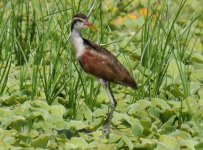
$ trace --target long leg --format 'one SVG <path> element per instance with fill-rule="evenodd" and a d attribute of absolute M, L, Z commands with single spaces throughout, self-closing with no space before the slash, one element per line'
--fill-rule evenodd
<path fill-rule="evenodd" d="M 117 103 L 110 87 L 110 83 L 107 81 L 100 79 L 100 81 L 104 86 L 110 101 L 111 105 L 111 109 L 107 119 L 106 118 L 105 124 L 103 130 L 106 136 L 107 135 L 110 133 L 110 127 L 113 115 L 113 113 L 117 104 Z"/>

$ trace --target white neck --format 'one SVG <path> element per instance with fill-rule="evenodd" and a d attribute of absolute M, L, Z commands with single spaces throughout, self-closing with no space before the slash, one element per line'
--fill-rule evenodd
<path fill-rule="evenodd" d="M 83 42 L 83 40 L 79 32 L 80 31 L 75 30 L 74 28 L 71 33 L 71 37 L 73 45 L 76 51 L 76 56 L 77 58 L 80 57 L 83 53 L 84 55 L 85 50 L 85 46 Z"/>

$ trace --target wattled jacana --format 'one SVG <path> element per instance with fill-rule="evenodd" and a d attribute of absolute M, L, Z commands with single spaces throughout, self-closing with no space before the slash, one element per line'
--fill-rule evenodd
<path fill-rule="evenodd" d="M 71 27 L 71 33 L 72 43 L 76 51 L 76 56 L 79 63 L 84 71 L 89 74 L 99 79 L 99 80 L 103 85 L 105 87 L 106 91 L 111 103 L 111 109 L 103 129 L 106 136 L 110 133 L 110 129 L 111 121 L 113 116 L 113 112 L 115 109 L 117 103 L 113 95 L 112 91 L 110 87 L 110 82 L 111 82 L 131 87 L 132 88 L 137 88 L 137 84 L 136 83 L 128 71 L 117 59 L 114 55 L 104 48 L 99 45 L 92 42 L 82 37 L 81 33 L 82 29 L 86 28 L 90 28 L 95 29 L 96 27 L 88 21 L 88 17 L 86 15 L 82 14 L 78 14 L 73 17 Z"/>

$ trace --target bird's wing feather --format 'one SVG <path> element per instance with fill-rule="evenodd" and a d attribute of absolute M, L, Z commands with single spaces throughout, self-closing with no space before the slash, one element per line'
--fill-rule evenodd
<path fill-rule="evenodd" d="M 117 83 L 135 88 L 137 87 L 136 83 L 126 68 L 124 68 L 122 64 L 118 61 L 116 57 L 107 50 L 98 45 L 87 40 L 85 40 L 86 47 L 86 51 L 79 59 L 79 61 L 84 71 L 97 77 L 105 80 L 108 81 Z"/>

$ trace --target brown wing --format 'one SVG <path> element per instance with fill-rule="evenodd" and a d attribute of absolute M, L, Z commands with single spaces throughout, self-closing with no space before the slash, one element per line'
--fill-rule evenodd
<path fill-rule="evenodd" d="M 136 82 L 134 80 L 131 76 L 130 74 L 117 59 L 115 56 L 105 49 L 103 48 L 98 45 L 86 40 L 85 42 L 88 46 L 86 47 L 86 51 L 79 59 L 79 61 L 84 71 L 99 78 L 103 79 L 107 81 L 118 83 L 124 85 L 129 86 L 133 88 L 137 88 Z M 87 43 L 88 41 L 88 45 Z"/>

